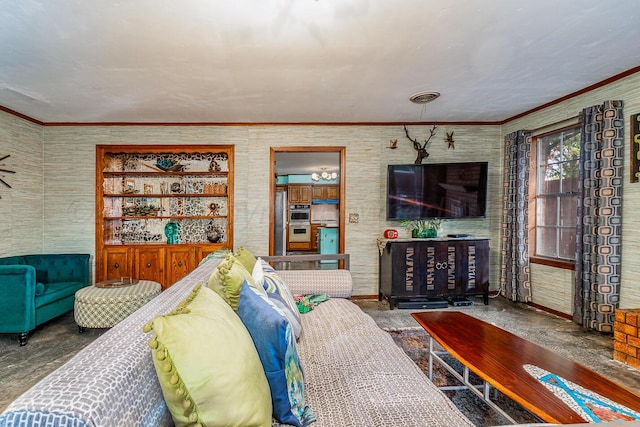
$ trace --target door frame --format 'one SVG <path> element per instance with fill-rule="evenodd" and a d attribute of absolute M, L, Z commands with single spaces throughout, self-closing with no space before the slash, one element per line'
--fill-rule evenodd
<path fill-rule="evenodd" d="M 334 152 L 339 153 L 340 174 L 339 185 L 339 234 L 338 253 L 344 253 L 345 239 L 345 210 L 346 200 L 345 196 L 346 180 L 346 147 L 342 146 L 288 146 L 284 147 L 270 147 L 270 184 L 269 197 L 270 201 L 269 216 L 269 255 L 273 257 L 275 250 L 275 194 L 276 190 L 275 159 L 276 153 L 283 152 Z"/>

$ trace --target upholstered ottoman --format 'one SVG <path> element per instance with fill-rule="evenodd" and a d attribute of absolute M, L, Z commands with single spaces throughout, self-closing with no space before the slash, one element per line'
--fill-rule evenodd
<path fill-rule="evenodd" d="M 87 328 L 111 328 L 148 302 L 161 292 L 161 285 L 155 281 L 141 280 L 133 285 L 117 287 L 103 287 L 91 286 L 78 290 L 75 295 L 74 312 L 74 317 L 81 333 Z"/>

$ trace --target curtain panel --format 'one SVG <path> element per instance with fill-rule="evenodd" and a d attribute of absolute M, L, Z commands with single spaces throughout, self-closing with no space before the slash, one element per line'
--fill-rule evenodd
<path fill-rule="evenodd" d="M 524 131 L 518 131 L 508 135 L 505 139 L 505 153 L 503 193 L 502 243 L 501 252 L 502 257 L 501 272 L 501 294 L 513 301 L 524 302 L 531 302 L 531 291 L 529 257 L 529 238 L 528 233 L 529 217 L 528 213 L 529 185 L 529 169 L 531 146 L 531 134 Z"/>
<path fill-rule="evenodd" d="M 582 113 L 582 138 L 579 164 L 575 280 L 575 294 L 573 320 L 585 328 L 609 333 L 613 332 L 616 309 L 619 303 L 619 295 L 621 264 L 621 225 L 624 146 L 624 121 L 622 101 L 608 101 L 603 104 L 584 109 Z"/>

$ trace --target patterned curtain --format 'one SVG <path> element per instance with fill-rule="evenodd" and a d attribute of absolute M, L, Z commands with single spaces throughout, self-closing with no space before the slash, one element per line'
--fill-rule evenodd
<path fill-rule="evenodd" d="M 501 293 L 512 301 L 525 302 L 531 301 L 531 290 L 529 261 L 528 216 L 529 178 L 529 166 L 531 142 L 531 134 L 524 131 L 518 131 L 508 135 L 505 139 L 505 151 L 502 235 Z"/>
<path fill-rule="evenodd" d="M 615 312 L 619 302 L 619 294 L 621 263 L 621 222 L 624 146 L 624 121 L 622 101 L 608 101 L 601 105 L 586 108 L 582 113 L 582 135 L 579 173 L 576 247 L 574 321 L 586 328 L 604 332 L 613 332 Z"/>

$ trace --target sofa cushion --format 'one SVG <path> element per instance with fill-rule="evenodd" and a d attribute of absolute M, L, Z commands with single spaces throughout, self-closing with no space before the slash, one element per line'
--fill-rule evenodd
<path fill-rule="evenodd" d="M 285 314 L 263 295 L 245 282 L 241 290 L 238 308 L 238 315 L 250 333 L 265 371 L 270 388 L 273 407 L 273 415 L 279 422 L 296 426 L 305 426 L 315 421 L 315 417 L 305 400 L 304 393 L 304 381 L 303 374 L 292 329 Z"/>
<path fill-rule="evenodd" d="M 247 248 L 241 247 L 233 254 L 238 260 L 244 266 L 247 271 L 252 272 L 253 268 L 257 261 L 257 259 Z"/>
<path fill-rule="evenodd" d="M 75 294 L 75 292 L 85 286 L 82 282 L 55 282 L 46 284 L 46 291 L 41 295 L 36 295 L 35 302 L 36 309 L 45 305 Z"/>
<path fill-rule="evenodd" d="M 25 259 L 21 256 L 9 256 L 11 257 L 6 257 L 0 258 L 0 265 L 25 265 L 26 263 Z"/>
<path fill-rule="evenodd" d="M 177 426 L 193 425 L 222 426 L 236 425 L 249 426 L 271 426 L 272 414 L 269 386 L 261 363 L 250 335 L 239 318 L 222 298 L 210 289 L 198 285 L 188 297 L 170 314 L 158 316 L 143 328 L 146 333 L 153 329 L 153 337 L 149 344 L 152 350 L 153 361 L 167 405 Z"/>
<path fill-rule="evenodd" d="M 214 270 L 211 275 L 208 282 L 208 287 L 217 293 L 232 307 L 236 312 L 241 288 L 245 280 L 252 286 L 264 292 L 263 288 L 256 285 L 249 272 L 234 256 L 228 255 Z"/>
<path fill-rule="evenodd" d="M 279 274 L 265 261 L 260 259 L 263 270 L 263 277 L 262 284 L 269 298 L 279 307 L 284 310 L 292 326 L 296 339 L 299 339 L 302 329 L 300 318 L 300 314 L 293 296 L 285 282 Z"/>

